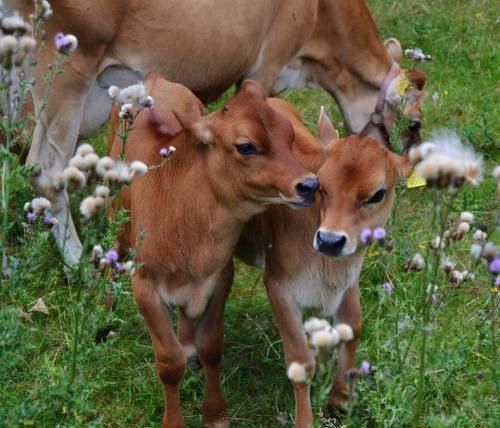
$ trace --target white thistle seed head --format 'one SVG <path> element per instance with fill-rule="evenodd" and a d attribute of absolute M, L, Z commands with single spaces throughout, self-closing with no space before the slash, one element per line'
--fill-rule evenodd
<path fill-rule="evenodd" d="M 328 329 L 331 327 L 328 321 L 324 319 L 319 319 L 315 317 L 313 317 L 309 319 L 304 323 L 304 329 L 307 334 L 311 334 L 315 331 L 326 329 Z"/>
<path fill-rule="evenodd" d="M 483 249 L 481 245 L 479 244 L 474 244 L 471 246 L 471 250 L 470 252 L 471 256 L 474 260 L 478 260 L 481 257 Z"/>
<path fill-rule="evenodd" d="M 461 213 L 460 217 L 460 221 L 463 222 L 472 223 L 474 220 L 474 216 L 471 212 L 465 211 Z"/>
<path fill-rule="evenodd" d="M 83 158 L 81 155 L 77 154 L 71 158 L 68 164 L 69 166 L 74 167 L 81 170 L 82 168 L 83 170 Z"/>
<path fill-rule="evenodd" d="M 79 146 L 78 147 L 76 151 L 76 154 L 82 156 L 80 157 L 84 157 L 92 153 L 95 153 L 93 146 L 87 143 L 86 143 Z"/>
<path fill-rule="evenodd" d="M 113 159 L 107 156 L 100 158 L 96 166 L 96 174 L 102 178 L 105 176 L 106 172 L 110 170 L 114 167 L 114 163 L 115 163 Z"/>
<path fill-rule="evenodd" d="M 473 236 L 473 240 L 476 242 L 485 242 L 487 238 L 487 233 L 480 229 L 478 229 L 474 232 Z"/>
<path fill-rule="evenodd" d="M 91 153 L 86 155 L 83 159 L 83 169 L 87 170 L 94 169 L 97 164 L 99 160 L 99 156 L 95 153 Z"/>
<path fill-rule="evenodd" d="M 305 383 L 307 380 L 307 372 L 305 366 L 297 362 L 292 362 L 289 366 L 287 370 L 287 374 L 289 379 L 294 382 L 297 383 Z"/>
<path fill-rule="evenodd" d="M 346 342 L 350 341 L 354 338 L 354 334 L 353 330 L 350 325 L 344 323 L 340 323 L 335 326 L 335 328 L 339 334 L 342 341 Z"/>
<path fill-rule="evenodd" d="M 89 197 L 84 198 L 81 203 L 80 206 L 80 212 L 85 219 L 89 219 L 93 217 L 97 214 L 99 208 L 98 207 L 96 203 L 96 198 L 92 196 L 87 196 Z"/>
<path fill-rule="evenodd" d="M 130 173 L 132 177 L 144 176 L 148 171 L 148 168 L 143 162 L 135 160 L 137 161 L 133 161 L 130 165 Z"/>
<path fill-rule="evenodd" d="M 65 168 L 63 172 L 64 180 L 68 185 L 73 186 L 77 188 L 85 186 L 86 182 L 86 177 L 84 173 L 74 166 L 70 166 Z"/>
<path fill-rule="evenodd" d="M 105 199 L 107 199 L 108 198 L 110 194 L 110 190 L 107 186 L 101 185 L 100 185 L 96 187 L 95 192 L 95 196 L 98 197 Z"/>
<path fill-rule="evenodd" d="M 313 332 L 311 335 L 310 344 L 318 351 L 327 350 L 332 348 L 338 344 L 340 340 L 340 336 L 337 330 L 333 328 L 318 330 Z"/>
<path fill-rule="evenodd" d="M 37 197 L 32 200 L 31 203 L 34 213 L 38 215 L 51 208 L 51 203 L 47 198 L 43 197 Z"/>
<path fill-rule="evenodd" d="M 470 230 L 470 225 L 468 222 L 462 221 L 457 227 L 457 232 L 462 235 L 469 232 Z"/>
<path fill-rule="evenodd" d="M 482 168 L 483 164 L 482 157 L 478 155 L 469 147 L 462 144 L 459 138 L 456 134 L 449 131 L 441 131 L 434 134 L 432 138 L 433 149 L 426 155 L 420 153 L 422 160 L 417 164 L 416 169 L 419 174 L 428 180 L 430 185 L 442 188 L 450 186 L 457 187 L 466 182 L 472 185 L 477 185 L 482 179 Z M 418 158 L 417 153 L 413 155 L 414 160 Z"/>

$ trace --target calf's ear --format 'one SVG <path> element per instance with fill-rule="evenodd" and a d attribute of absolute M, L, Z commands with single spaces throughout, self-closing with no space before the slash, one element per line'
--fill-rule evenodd
<path fill-rule="evenodd" d="M 190 113 L 184 113 L 174 112 L 177 119 L 183 130 L 189 135 L 195 138 L 196 141 L 202 144 L 209 145 L 214 144 L 214 137 L 210 127 L 210 123 L 209 116 L 204 117 L 199 114 Z"/>
<path fill-rule="evenodd" d="M 246 92 L 260 98 L 265 99 L 267 98 L 267 94 L 263 87 L 257 82 L 253 80 L 247 79 L 242 84 L 241 88 L 241 92 Z"/>
<path fill-rule="evenodd" d="M 400 42 L 396 39 L 394 38 L 390 38 L 386 40 L 385 39 L 384 44 L 386 50 L 391 58 L 399 64 L 400 64 L 402 55 L 402 50 Z"/>
<path fill-rule="evenodd" d="M 399 178 L 406 179 L 411 175 L 415 166 L 415 163 L 411 162 L 408 155 L 406 154 L 402 156 L 396 155 L 398 154 L 391 153 L 393 157 L 395 163 Z"/>
<path fill-rule="evenodd" d="M 322 150 L 326 153 L 329 147 L 334 144 L 338 142 L 339 138 L 338 132 L 326 113 L 326 110 L 324 106 L 321 106 L 320 111 L 317 127 L 317 139 L 321 146 Z"/>

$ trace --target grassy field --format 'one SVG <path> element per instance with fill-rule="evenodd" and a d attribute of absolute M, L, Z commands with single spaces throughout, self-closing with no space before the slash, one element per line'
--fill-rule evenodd
<path fill-rule="evenodd" d="M 0 284 L 0 427 L 30 426 L 45 427 L 147 427 L 160 425 L 163 411 L 163 392 L 155 373 L 150 339 L 126 282 L 121 286 L 117 310 L 112 314 L 93 308 L 85 320 L 75 387 L 67 394 L 76 292 L 67 286 L 51 235 L 47 231 L 33 234 L 18 227 L 11 236 L 11 250 L 19 262 L 19 269 Z M 500 75 L 498 2 L 491 0 L 438 0 L 410 1 L 368 0 L 383 38 L 397 36 L 404 48 L 419 47 L 436 58 L 426 66 L 428 99 L 424 102 L 425 132 L 444 127 L 454 129 L 486 157 L 487 178 L 480 187 L 461 190 L 453 209 L 454 221 L 463 209 L 474 212 L 478 224 L 488 225 L 489 239 L 500 243 L 499 227 L 494 227 L 499 202 L 490 170 L 500 162 L 500 119 L 498 104 Z M 390 230 L 396 244 L 390 261 L 383 263 L 375 252 L 368 252 L 361 280 L 364 327 L 358 360 L 368 360 L 378 368 L 375 374 L 358 383 L 359 396 L 347 425 L 354 427 L 401 427 L 410 425 L 417 382 L 417 341 L 415 337 L 422 285 L 420 275 L 403 272 L 403 262 L 415 252 L 424 250 L 430 227 L 431 202 L 427 188 L 407 189 L 401 184 Z M 475 280 L 456 287 L 445 285 L 439 290 L 446 305 L 432 311 L 432 331 L 429 337 L 429 362 L 425 388 L 425 425 L 431 427 L 499 427 L 500 415 L 498 367 L 490 327 L 498 321 L 491 309 L 490 277 L 482 265 Z M 280 339 L 264 290 L 260 272 L 238 262 L 235 283 L 226 308 L 226 335 L 223 362 L 223 387 L 229 408 L 232 427 L 275 427 L 292 425 L 294 404 L 292 388 L 286 376 Z M 342 132 L 341 117 L 332 99 L 320 90 L 287 92 L 285 96 L 300 109 L 309 128 L 314 129 L 320 105 L 326 104 Z M 189 367 L 182 386 L 182 401 L 188 427 L 201 427 L 201 405 L 203 394 L 203 374 L 197 367 Z M 22 221 L 22 204 L 33 195 L 23 176 L 11 178 L 15 184 L 13 212 Z M 49 307 L 49 315 L 33 314 L 33 324 L 19 317 L 19 309 L 27 310 L 41 296 Z M 461 266 L 469 266 L 470 238 L 463 240 L 453 252 Z M 95 344 L 95 333 L 100 327 L 111 324 L 117 336 Z M 385 295 L 380 285 L 390 278 L 395 288 L 391 298 Z M 105 144 L 106 130 L 92 141 L 103 152 Z M 95 308 L 95 301 L 87 301 L 89 307 Z M 342 426 L 331 421 L 324 426 Z"/>

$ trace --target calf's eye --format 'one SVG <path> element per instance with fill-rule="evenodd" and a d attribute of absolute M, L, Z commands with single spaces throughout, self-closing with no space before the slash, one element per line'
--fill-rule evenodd
<path fill-rule="evenodd" d="M 371 198 L 365 201 L 365 204 L 373 204 L 381 202 L 383 200 L 386 193 L 386 190 L 384 189 L 379 189 Z"/>
<path fill-rule="evenodd" d="M 248 142 L 242 142 L 244 143 L 240 143 L 236 144 L 236 148 L 239 153 L 244 156 L 256 155 L 259 154 L 259 153 L 256 147 L 252 144 Z"/>

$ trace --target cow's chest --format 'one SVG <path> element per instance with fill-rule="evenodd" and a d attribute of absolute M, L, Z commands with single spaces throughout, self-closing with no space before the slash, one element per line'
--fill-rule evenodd
<path fill-rule="evenodd" d="M 322 314 L 331 316 L 335 315 L 345 292 L 348 288 L 355 284 L 358 277 L 358 269 L 351 267 L 334 271 L 316 266 L 311 266 L 293 277 L 288 279 L 285 284 L 298 306 L 302 309 L 312 308 L 321 311 Z"/>

